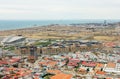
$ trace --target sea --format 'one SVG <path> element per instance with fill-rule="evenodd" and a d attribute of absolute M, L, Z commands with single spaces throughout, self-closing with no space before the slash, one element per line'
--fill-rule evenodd
<path fill-rule="evenodd" d="M 93 20 L 89 19 L 84 19 L 80 20 L 0 20 L 0 31 L 7 30 L 19 29 L 33 27 L 40 26 L 44 26 L 54 24 L 63 24 L 67 25 L 72 24 L 77 24 L 92 23 L 104 23 L 105 20 L 101 19 L 91 19 Z M 108 23 L 120 22 L 120 18 L 118 21 L 118 19 L 116 20 L 106 20 L 107 24 Z"/>

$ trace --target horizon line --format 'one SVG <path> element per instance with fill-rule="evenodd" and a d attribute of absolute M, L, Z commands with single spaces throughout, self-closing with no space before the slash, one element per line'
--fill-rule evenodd
<path fill-rule="evenodd" d="M 62 21 L 63 20 L 63 21 L 68 20 L 120 20 L 120 19 L 4 19 L 0 19 L 0 21 L 11 21 L 9 20 L 13 21 L 17 20 L 16 21 L 18 20 L 19 21 L 26 21 L 24 20 L 31 21 L 53 21 L 51 20 L 55 21 L 54 20 L 58 21 Z"/>

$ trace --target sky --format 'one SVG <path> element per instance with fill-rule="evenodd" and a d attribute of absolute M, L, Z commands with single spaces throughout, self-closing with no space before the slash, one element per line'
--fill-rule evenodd
<path fill-rule="evenodd" d="M 0 20 L 71 20 L 88 19 L 120 19 L 120 0 L 0 0 Z"/>

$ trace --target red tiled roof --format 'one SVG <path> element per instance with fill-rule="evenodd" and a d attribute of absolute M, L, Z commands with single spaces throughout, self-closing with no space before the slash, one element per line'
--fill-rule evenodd
<path fill-rule="evenodd" d="M 108 79 L 113 79 L 111 78 L 105 78 Z"/>
<path fill-rule="evenodd" d="M 111 62 L 109 62 L 106 67 L 109 68 L 115 68 L 116 66 L 116 64 Z"/>
<path fill-rule="evenodd" d="M 68 64 L 66 65 L 71 66 L 78 66 L 78 64 L 76 64 L 80 62 L 80 60 L 76 59 L 70 59 Z"/>
<path fill-rule="evenodd" d="M 0 60 L 0 64 L 4 65 L 9 63 L 5 60 Z"/>
<path fill-rule="evenodd" d="M 62 74 L 58 74 L 56 75 L 51 77 L 50 79 L 71 79 L 72 77 L 72 75 L 71 74 L 67 74 L 61 73 Z"/>
<path fill-rule="evenodd" d="M 73 62 L 77 62 L 77 63 L 81 61 L 78 59 L 70 59 L 69 61 Z"/>
<path fill-rule="evenodd" d="M 97 71 L 96 74 L 105 75 L 105 72 L 103 71 Z"/>
<path fill-rule="evenodd" d="M 120 59 L 116 62 L 119 63 L 120 63 Z"/>
<path fill-rule="evenodd" d="M 58 63 L 55 61 L 45 61 L 43 62 L 39 62 L 40 65 L 51 66 L 52 66 L 52 67 L 56 65 Z"/>
<path fill-rule="evenodd" d="M 21 59 L 19 58 L 13 58 L 9 60 L 11 61 L 9 62 L 13 63 L 17 62 Z"/>
<path fill-rule="evenodd" d="M 96 66 L 96 63 L 94 62 L 86 62 L 84 61 L 83 60 L 82 65 L 92 67 Z"/>
<path fill-rule="evenodd" d="M 47 72 L 53 74 L 58 74 L 62 72 L 59 70 L 47 70 Z"/>
<path fill-rule="evenodd" d="M 97 63 L 97 66 L 95 67 L 103 68 L 104 66 L 105 65 L 101 63 Z"/>
<path fill-rule="evenodd" d="M 113 47 L 117 45 L 113 42 L 106 42 L 108 43 L 104 43 L 104 46 L 109 47 Z"/>

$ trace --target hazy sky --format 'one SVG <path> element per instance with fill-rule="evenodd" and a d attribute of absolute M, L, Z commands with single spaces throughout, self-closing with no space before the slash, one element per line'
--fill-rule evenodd
<path fill-rule="evenodd" d="M 7 20 L 11 20 L 9 19 L 15 20 L 13 19 L 22 20 L 55 20 L 73 19 L 75 19 L 73 20 L 84 19 L 120 19 L 120 0 L 0 0 L 0 19 Z"/>

